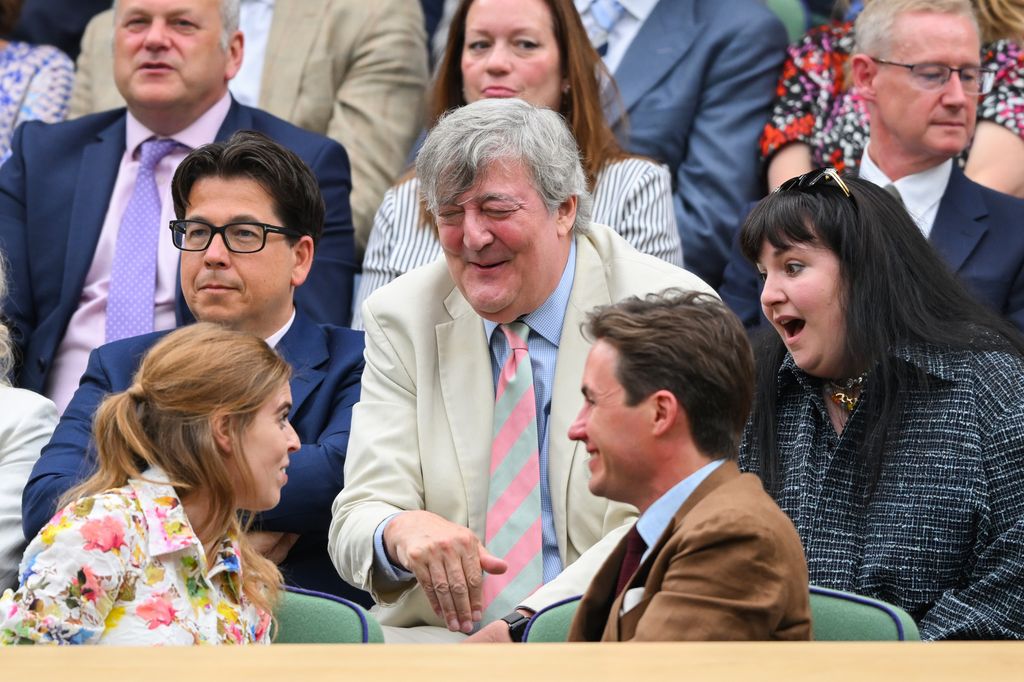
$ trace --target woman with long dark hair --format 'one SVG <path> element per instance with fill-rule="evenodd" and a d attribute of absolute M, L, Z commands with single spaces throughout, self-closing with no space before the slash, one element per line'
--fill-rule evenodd
<path fill-rule="evenodd" d="M 762 310 L 775 331 L 762 338 L 757 351 L 757 385 L 754 410 L 741 448 L 741 464 L 756 472 L 801 533 L 812 583 L 875 597 L 901 606 L 915 618 L 925 639 L 1024 637 L 1024 426 L 1024 340 L 1014 328 L 970 297 L 895 198 L 867 181 L 841 178 L 833 169 L 822 169 L 787 181 L 754 209 L 741 230 L 741 248 L 763 275 Z"/>

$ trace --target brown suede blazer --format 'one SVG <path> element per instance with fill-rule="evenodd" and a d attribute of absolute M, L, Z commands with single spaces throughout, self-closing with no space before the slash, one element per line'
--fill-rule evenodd
<path fill-rule="evenodd" d="M 764 491 L 757 476 L 740 472 L 734 462 L 726 461 L 693 491 L 619 597 L 613 594 L 625 550 L 625 540 L 619 543 L 595 576 L 581 602 L 569 634 L 569 641 L 718 640 L 808 640 L 811 635 L 807 568 L 800 540 L 791 521 Z M 641 601 L 620 616 L 624 593 L 643 586 Z"/>

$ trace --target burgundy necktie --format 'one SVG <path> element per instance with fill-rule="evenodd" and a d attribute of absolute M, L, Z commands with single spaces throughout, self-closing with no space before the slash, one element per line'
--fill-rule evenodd
<path fill-rule="evenodd" d="M 630 579 L 636 571 L 640 564 L 643 555 L 647 548 L 647 545 L 634 525 L 628 532 L 626 538 L 626 548 L 618 578 L 616 590 L 616 596 L 622 592 L 628 584 Z"/>

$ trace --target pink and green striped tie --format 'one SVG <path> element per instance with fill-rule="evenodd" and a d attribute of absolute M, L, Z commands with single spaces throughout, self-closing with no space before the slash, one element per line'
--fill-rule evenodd
<path fill-rule="evenodd" d="M 509 613 L 526 597 L 543 583 L 540 479 L 537 423 L 532 371 L 526 340 L 530 329 L 523 321 L 500 325 L 511 347 L 508 357 L 500 372 L 496 394 L 485 544 L 489 552 L 509 563 L 505 574 L 486 576 L 483 584 L 484 612 L 482 623 L 488 623 Z"/>

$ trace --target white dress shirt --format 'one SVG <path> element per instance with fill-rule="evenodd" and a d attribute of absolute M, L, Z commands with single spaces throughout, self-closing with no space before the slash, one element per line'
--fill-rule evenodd
<path fill-rule="evenodd" d="M 903 177 L 895 181 L 891 180 L 870 157 L 870 140 L 862 156 L 859 172 L 860 177 L 884 188 L 891 184 L 897 189 L 906 209 L 926 238 L 929 237 L 940 203 L 950 179 L 953 161 L 950 159 L 930 169 Z"/>
<path fill-rule="evenodd" d="M 244 56 L 240 70 L 229 84 L 230 91 L 241 104 L 258 108 L 263 68 L 266 54 L 266 48 L 273 18 L 274 0 L 241 0 L 239 24 L 244 37 Z"/>

